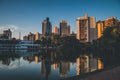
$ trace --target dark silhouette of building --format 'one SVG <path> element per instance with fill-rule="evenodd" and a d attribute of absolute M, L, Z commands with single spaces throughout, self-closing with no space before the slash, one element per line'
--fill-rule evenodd
<path fill-rule="evenodd" d="M 12 33 L 10 29 L 6 30 L 4 30 L 3 33 L 4 36 L 8 37 L 9 40 L 13 39 L 12 38 Z"/>

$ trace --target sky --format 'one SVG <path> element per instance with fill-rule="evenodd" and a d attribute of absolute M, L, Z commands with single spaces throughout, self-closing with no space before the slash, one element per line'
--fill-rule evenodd
<path fill-rule="evenodd" d="M 9 28 L 12 30 L 13 34 L 12 36 L 18 38 L 19 36 L 19 32 L 21 32 L 21 36 L 27 35 L 29 32 L 33 32 L 34 33 L 38 32 L 42 33 L 42 21 L 48 17 L 50 18 L 50 22 L 52 23 L 52 29 L 54 26 L 58 26 L 59 28 L 59 24 L 61 20 L 67 20 L 69 26 L 70 24 L 71 28 L 71 32 L 72 31 L 76 32 L 76 18 L 84 16 L 87 12 L 89 16 L 93 16 L 96 17 L 96 22 L 99 20 L 104 20 L 108 18 L 109 17 L 111 17 L 116 16 L 120 21 L 120 0 L 0 0 L 0 33 L 4 32 L 2 31 Z"/>

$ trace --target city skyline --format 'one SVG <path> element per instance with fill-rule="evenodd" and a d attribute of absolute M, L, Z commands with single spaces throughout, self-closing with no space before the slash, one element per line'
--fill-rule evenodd
<path fill-rule="evenodd" d="M 52 32 L 54 26 L 58 26 L 59 28 L 59 22 L 62 20 L 67 20 L 68 23 L 71 27 L 71 31 L 77 32 L 76 31 L 76 20 L 78 17 L 85 16 L 83 15 L 87 13 L 91 16 L 95 16 L 96 17 L 96 21 L 100 20 L 104 20 L 108 18 L 109 17 L 116 16 L 119 20 L 120 18 L 120 13 L 119 9 L 120 7 L 119 3 L 120 1 L 118 0 L 99 0 L 93 1 L 85 0 L 87 1 L 81 0 L 69 0 L 69 2 L 66 0 L 29 0 L 23 0 L 25 1 L 19 0 L 0 0 L 0 33 L 2 32 L 1 30 L 9 28 L 12 29 L 13 33 L 13 37 L 19 38 L 19 32 L 21 32 L 21 37 L 28 34 L 29 32 L 33 32 L 34 33 L 38 32 L 42 33 L 42 21 L 47 17 L 49 17 L 51 21 L 52 25 Z"/>

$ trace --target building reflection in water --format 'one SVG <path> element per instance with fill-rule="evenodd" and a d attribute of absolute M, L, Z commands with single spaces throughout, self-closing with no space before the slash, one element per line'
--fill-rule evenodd
<path fill-rule="evenodd" d="M 51 69 L 51 65 L 49 60 L 42 60 L 41 65 L 42 63 L 41 72 L 43 76 L 44 76 L 46 80 L 48 80 L 48 76 L 50 75 Z"/>
<path fill-rule="evenodd" d="M 59 70 L 60 73 L 60 77 L 64 77 L 63 78 L 67 77 L 67 74 L 70 70 L 70 62 L 66 62 L 62 61 L 60 63 L 60 70 L 59 68 L 60 72 Z"/>
<path fill-rule="evenodd" d="M 20 65 L 20 59 L 23 59 L 25 61 L 30 62 L 28 63 L 35 62 L 37 65 L 40 61 L 41 67 L 40 65 L 41 69 L 41 72 L 42 76 L 46 79 L 44 80 L 48 80 L 51 76 L 49 75 L 52 74 L 53 71 L 50 70 L 57 70 L 55 71 L 59 70 L 58 76 L 59 74 L 60 78 L 65 78 L 71 75 L 69 74 L 71 66 L 74 70 L 76 67 L 76 74 L 74 75 L 79 75 L 85 73 L 91 72 L 96 70 L 103 69 L 104 66 L 102 61 L 101 58 L 96 58 L 91 55 L 80 55 L 76 60 L 70 61 L 69 60 L 67 61 L 61 60 L 63 59 L 58 60 L 59 56 L 58 55 L 54 53 L 45 55 L 33 54 L 34 53 L 30 54 L 32 53 L 26 53 L 26 55 L 19 54 L 19 56 L 17 55 L 16 57 L 15 52 L 13 57 L 13 54 L 10 58 L 10 55 L 7 59 L 5 54 L 5 56 L 4 57 L 1 53 L 0 58 L 0 66 L 2 67 L 15 65 L 18 66 Z M 51 65 L 52 67 L 54 69 L 51 69 Z M 28 65 L 32 65 L 30 64 L 25 64 Z M 73 65 L 76 64 L 76 66 Z M 3 56 L 4 58 L 1 57 Z M 34 66 L 36 66 L 35 64 Z"/>
<path fill-rule="evenodd" d="M 97 58 L 99 59 L 93 57 L 92 55 L 88 56 L 89 55 L 82 55 L 76 59 L 76 75 L 79 75 L 85 73 L 94 71 L 99 69 L 103 69 L 103 61 L 102 63 L 101 59 Z"/>
<path fill-rule="evenodd" d="M 55 71 L 58 67 L 58 64 L 56 63 L 53 64 L 53 68 Z"/>
<path fill-rule="evenodd" d="M 89 60 L 88 56 L 81 56 L 77 58 L 76 61 L 76 73 L 78 76 L 81 72 L 82 73 L 88 72 L 89 65 L 89 61 L 88 58 Z"/>
<path fill-rule="evenodd" d="M 98 67 L 99 71 L 101 69 L 103 69 L 104 65 L 103 67 L 103 63 L 99 57 L 98 60 Z"/>
<path fill-rule="evenodd" d="M 35 61 L 37 65 L 39 61 L 39 57 L 37 56 L 35 56 Z"/>

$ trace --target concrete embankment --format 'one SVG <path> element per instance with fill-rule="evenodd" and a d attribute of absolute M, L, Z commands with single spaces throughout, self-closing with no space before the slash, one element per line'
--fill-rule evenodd
<path fill-rule="evenodd" d="M 109 69 L 96 72 L 90 73 L 92 74 L 87 74 L 80 76 L 76 76 L 64 79 L 65 80 L 120 80 L 120 66 L 119 66 Z"/>

